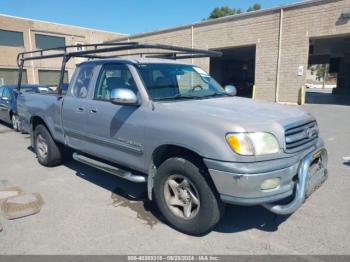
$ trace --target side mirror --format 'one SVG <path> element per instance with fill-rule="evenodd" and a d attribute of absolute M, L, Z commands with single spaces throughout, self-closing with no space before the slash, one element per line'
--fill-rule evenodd
<path fill-rule="evenodd" d="M 110 98 L 111 103 L 115 104 L 124 105 L 138 105 L 138 100 L 136 94 L 132 91 L 128 89 L 118 88 L 119 89 L 114 89 L 111 91 Z"/>
<path fill-rule="evenodd" d="M 237 92 L 237 90 L 235 86 L 231 85 L 227 85 L 226 87 L 225 85 L 225 93 L 230 96 L 236 96 Z"/>

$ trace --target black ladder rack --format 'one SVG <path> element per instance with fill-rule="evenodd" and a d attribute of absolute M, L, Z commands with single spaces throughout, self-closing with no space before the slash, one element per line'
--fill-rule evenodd
<path fill-rule="evenodd" d="M 63 57 L 62 62 L 60 79 L 58 89 L 58 93 L 61 94 L 61 89 L 66 63 L 73 57 L 78 57 L 92 59 L 97 59 L 114 58 L 118 57 L 139 55 L 140 57 L 172 59 L 186 59 L 208 57 L 218 57 L 223 56 L 221 52 L 183 47 L 161 44 L 154 44 L 134 42 L 120 42 L 116 43 L 103 43 L 79 45 L 69 45 L 61 47 L 31 51 L 18 53 L 17 60 L 19 68 L 18 90 L 20 90 L 22 77 L 23 68 L 25 61 L 46 59 Z M 107 53 L 134 50 L 139 49 L 149 49 L 144 52 L 105 55 Z M 76 51 L 77 48 L 81 48 L 86 50 Z M 148 50 L 154 50 L 158 50 L 157 52 L 151 52 Z M 165 52 L 159 52 L 160 49 Z"/>

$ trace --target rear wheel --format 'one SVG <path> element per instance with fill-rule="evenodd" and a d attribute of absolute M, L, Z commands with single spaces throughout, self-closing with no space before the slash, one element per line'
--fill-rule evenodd
<path fill-rule="evenodd" d="M 38 125 L 35 129 L 34 134 L 35 150 L 39 163 L 45 166 L 51 167 L 54 166 L 58 165 L 62 163 L 62 150 L 59 144 L 58 144 L 54 141 L 46 127 L 42 125 Z"/>
<path fill-rule="evenodd" d="M 206 174 L 206 168 L 197 161 L 191 160 L 184 157 L 177 157 L 166 160 L 159 168 L 155 177 L 154 184 L 154 195 L 159 209 L 169 224 L 178 230 L 188 234 L 197 235 L 207 233 L 221 218 L 223 211 L 223 205 L 217 194 L 212 186 L 210 181 L 205 178 Z"/>

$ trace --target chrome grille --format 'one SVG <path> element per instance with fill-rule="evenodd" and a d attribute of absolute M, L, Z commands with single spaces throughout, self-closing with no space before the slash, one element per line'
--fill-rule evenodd
<path fill-rule="evenodd" d="M 319 131 L 318 129 L 317 122 L 315 121 L 314 121 L 306 123 L 292 126 L 293 127 L 288 127 L 285 131 L 285 151 L 289 153 L 296 152 L 307 148 L 314 144 L 319 135 Z"/>

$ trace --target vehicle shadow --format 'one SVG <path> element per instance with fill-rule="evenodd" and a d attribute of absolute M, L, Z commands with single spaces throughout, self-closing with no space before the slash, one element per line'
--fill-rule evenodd
<path fill-rule="evenodd" d="M 142 223 L 152 228 L 160 221 L 164 223 L 164 219 L 158 210 L 154 202 L 147 200 L 146 183 L 136 184 L 117 177 L 108 173 L 99 170 L 80 163 L 73 160 L 69 160 L 64 165 L 74 171 L 77 176 L 105 189 L 111 192 L 111 206 L 128 208 L 136 213 L 136 218 Z M 213 231 L 224 233 L 236 233 L 252 229 L 258 229 L 263 231 L 272 232 L 278 230 L 279 225 L 286 220 L 289 216 L 278 216 L 259 206 L 248 207 L 240 206 L 227 205 L 224 215 L 218 225 L 213 228 Z"/>
<path fill-rule="evenodd" d="M 11 126 L 11 125 L 1 120 L 0 121 L 0 128 L 3 127 L 5 128 L 0 130 L 0 134 L 5 133 L 7 133 L 14 132 L 14 131 Z"/>
<path fill-rule="evenodd" d="M 105 189 L 111 192 L 110 201 L 110 205 L 119 208 L 123 207 L 132 210 L 135 214 L 136 218 L 142 223 L 152 228 L 160 221 L 164 221 L 154 202 L 148 200 L 147 195 L 147 187 L 146 183 L 134 183 L 97 169 L 83 164 L 73 160 L 74 159 L 69 159 L 64 164 L 65 166 L 74 171 L 76 176 Z"/>
<path fill-rule="evenodd" d="M 28 146 L 27 149 L 27 150 L 31 151 L 35 156 L 36 154 L 36 153 L 33 147 L 32 146 Z"/>
<path fill-rule="evenodd" d="M 147 193 L 147 187 L 146 183 L 134 183 L 97 169 L 78 162 L 69 157 L 67 157 L 63 165 L 74 171 L 76 176 L 105 189 L 111 193 L 110 198 L 110 205 L 119 208 L 127 208 L 134 212 L 137 219 L 143 224 L 152 229 L 158 222 L 167 223 L 161 214 L 153 201 L 148 200 Z M 280 224 L 284 222 L 290 216 L 279 216 L 272 213 L 260 206 L 240 206 L 226 205 L 225 212 L 221 220 L 211 231 L 223 233 L 236 233 L 252 229 L 257 229 L 262 231 L 271 232 L 277 231 Z M 27 149 L 34 153 L 33 148 L 29 146 Z"/>
<path fill-rule="evenodd" d="M 257 229 L 263 231 L 269 232 L 273 232 L 278 230 L 279 225 L 289 218 L 289 216 L 280 216 L 272 213 L 264 208 L 260 206 L 242 206 L 226 205 L 225 213 L 220 222 L 213 230 L 217 232 L 226 233 L 236 233 L 252 229 Z"/>

